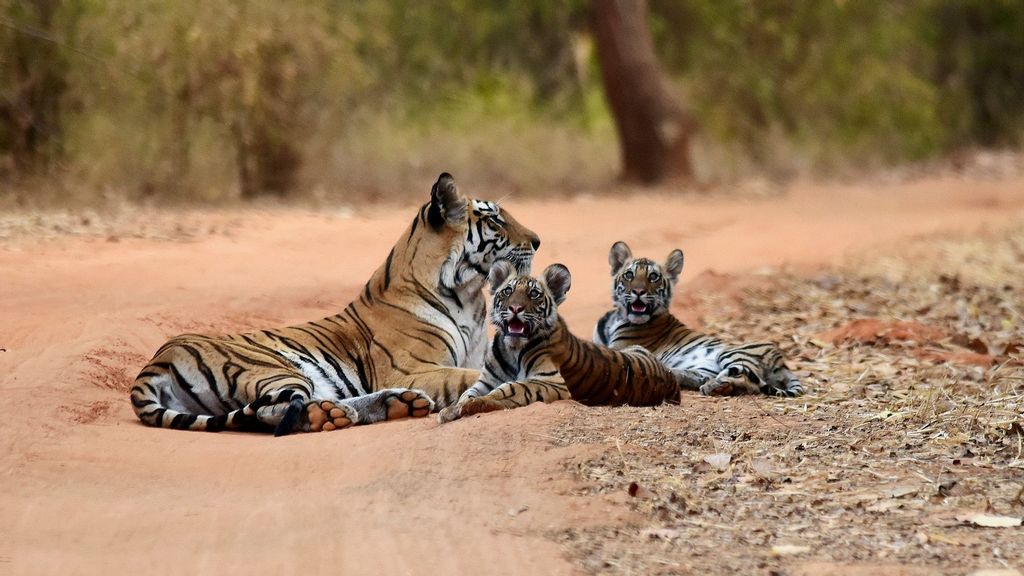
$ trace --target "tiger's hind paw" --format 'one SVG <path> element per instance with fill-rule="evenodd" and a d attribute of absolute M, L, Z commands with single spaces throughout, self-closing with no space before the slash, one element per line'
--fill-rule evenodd
<path fill-rule="evenodd" d="M 349 406 L 328 401 L 315 401 L 306 405 L 305 416 L 305 430 L 311 432 L 330 431 L 351 426 L 359 422 L 359 416 L 355 409 Z"/>
<path fill-rule="evenodd" d="M 433 409 L 434 403 L 430 397 L 425 393 L 421 391 L 412 389 L 408 389 L 388 396 L 385 400 L 387 412 L 387 420 L 392 420 L 410 417 L 418 418 L 427 416 Z"/>

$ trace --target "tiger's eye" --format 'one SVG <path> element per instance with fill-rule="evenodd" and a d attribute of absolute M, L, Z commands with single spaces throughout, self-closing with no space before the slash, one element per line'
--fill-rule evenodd
<path fill-rule="evenodd" d="M 653 272 L 648 276 L 648 280 L 652 282 L 656 282 L 660 280 L 660 276 L 657 272 Z"/>
<path fill-rule="evenodd" d="M 528 295 L 530 298 L 535 300 L 540 298 L 541 297 L 541 293 L 538 289 L 534 289 L 530 291 Z"/>
<path fill-rule="evenodd" d="M 512 294 L 513 290 L 511 286 L 506 286 L 502 291 L 503 296 L 508 296 Z"/>
<path fill-rule="evenodd" d="M 630 281 L 634 279 L 634 275 L 632 271 L 628 271 L 624 273 L 623 277 L 626 281 Z"/>

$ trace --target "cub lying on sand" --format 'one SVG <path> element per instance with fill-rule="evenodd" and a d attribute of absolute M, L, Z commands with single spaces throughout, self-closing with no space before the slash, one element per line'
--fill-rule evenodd
<path fill-rule="evenodd" d="M 682 251 L 677 249 L 671 252 L 663 265 L 647 258 L 634 258 L 628 246 L 620 241 L 612 245 L 609 256 L 612 278 L 612 297 L 615 307 L 604 315 L 597 325 L 593 339 L 596 343 L 616 349 L 627 349 L 640 346 L 654 353 L 665 366 L 677 373 L 687 389 L 697 390 L 706 395 L 731 395 L 761 393 L 780 396 L 801 396 L 805 390 L 785 364 L 782 352 L 773 343 L 729 344 L 718 338 L 692 330 L 672 315 L 669 310 L 673 289 L 683 268 L 684 258 Z"/>
<path fill-rule="evenodd" d="M 493 295 L 492 320 L 497 330 L 490 346 L 480 380 L 463 394 L 457 404 L 440 411 L 439 420 L 445 422 L 476 413 L 515 408 L 539 401 L 546 402 L 571 398 L 587 405 L 618 405 L 651 406 L 667 401 L 678 402 L 681 386 L 680 377 L 664 367 L 654 355 L 638 346 L 617 351 L 582 340 L 572 335 L 556 308 L 564 301 L 571 284 L 571 275 L 564 265 L 554 264 L 545 269 L 540 278 L 516 274 L 514 267 L 497 261 L 491 268 L 489 280 Z"/>

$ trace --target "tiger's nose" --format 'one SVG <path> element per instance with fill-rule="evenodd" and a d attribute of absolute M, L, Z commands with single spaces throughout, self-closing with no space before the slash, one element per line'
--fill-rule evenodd
<path fill-rule="evenodd" d="M 645 289 L 635 289 L 631 291 L 634 292 L 632 293 L 639 297 L 645 295 L 643 294 L 647 294 Z"/>
<path fill-rule="evenodd" d="M 523 306 L 519 305 L 510 305 L 508 308 L 511 313 L 516 314 L 523 312 L 524 308 Z"/>
<path fill-rule="evenodd" d="M 538 250 L 541 243 L 539 237 L 535 237 L 530 240 L 530 242 L 534 251 Z"/>

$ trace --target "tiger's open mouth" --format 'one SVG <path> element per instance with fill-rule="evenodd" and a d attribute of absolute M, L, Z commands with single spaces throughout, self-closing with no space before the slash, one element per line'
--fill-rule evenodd
<path fill-rule="evenodd" d="M 644 314 L 648 313 L 650 309 L 649 305 L 639 300 L 637 300 L 629 305 L 629 312 L 636 314 Z"/>
<path fill-rule="evenodd" d="M 524 322 L 518 318 L 513 317 L 508 320 L 505 325 L 504 330 L 506 336 L 521 338 L 529 337 L 530 333 L 529 326 Z"/>

